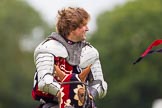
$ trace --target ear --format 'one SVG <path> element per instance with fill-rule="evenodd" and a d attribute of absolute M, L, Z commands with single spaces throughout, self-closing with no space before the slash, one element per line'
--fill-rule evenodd
<path fill-rule="evenodd" d="M 90 65 L 87 67 L 78 75 L 81 80 L 81 82 L 85 82 L 86 78 L 89 73 L 91 69 L 90 67 L 92 66 Z"/>
<path fill-rule="evenodd" d="M 54 65 L 55 73 L 54 71 L 55 75 L 55 76 L 59 77 L 61 81 L 63 80 L 66 75 L 63 71 L 60 71 L 62 70 L 58 67 L 60 66 Z"/>

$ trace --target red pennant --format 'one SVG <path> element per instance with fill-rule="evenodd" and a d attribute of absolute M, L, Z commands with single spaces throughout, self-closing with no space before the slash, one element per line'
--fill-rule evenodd
<path fill-rule="evenodd" d="M 154 40 L 156 41 L 152 42 L 152 44 L 148 46 L 148 47 L 140 57 L 134 62 L 132 63 L 135 64 L 140 61 L 148 54 L 150 54 L 154 52 L 162 52 L 162 49 L 157 50 L 153 51 L 155 50 L 151 50 L 154 46 L 158 46 L 158 45 L 162 44 L 162 39 L 158 39 L 160 40 Z"/>
<path fill-rule="evenodd" d="M 146 56 L 149 52 L 154 46 L 159 46 L 157 45 L 162 44 L 162 39 L 158 40 L 156 40 L 153 42 L 152 43 L 145 51 L 141 56 L 142 57 Z"/>

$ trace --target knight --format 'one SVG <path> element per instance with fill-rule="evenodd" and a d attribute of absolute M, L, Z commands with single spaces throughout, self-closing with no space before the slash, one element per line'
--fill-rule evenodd
<path fill-rule="evenodd" d="M 107 93 L 107 83 L 104 79 L 98 51 L 91 44 L 86 41 L 86 34 L 89 29 L 87 25 L 89 21 L 90 17 L 90 16 L 87 11 L 86 12 L 83 8 L 75 7 L 68 7 L 58 11 L 56 27 L 56 32 L 52 32 L 48 37 L 37 46 L 34 52 L 34 60 L 36 68 L 36 71 L 34 77 L 34 83 L 32 91 L 32 98 L 41 102 L 40 108 L 58 108 L 59 99 L 58 101 L 58 99 L 60 95 L 60 86 L 59 82 L 61 81 L 59 77 L 57 77 L 54 64 L 55 65 L 57 65 L 60 69 L 62 71 L 67 74 L 71 74 L 73 73 L 77 74 L 82 73 L 82 71 L 90 65 L 91 65 L 90 70 L 90 72 L 86 78 L 86 82 L 88 85 L 89 94 L 93 97 L 94 101 L 103 98 Z"/>

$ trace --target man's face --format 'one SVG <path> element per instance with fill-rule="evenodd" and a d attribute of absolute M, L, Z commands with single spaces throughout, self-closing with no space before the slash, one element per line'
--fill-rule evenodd
<path fill-rule="evenodd" d="M 86 39 L 86 32 L 89 30 L 87 25 L 83 25 L 85 26 L 82 26 L 73 31 L 72 32 L 73 38 L 75 41 L 76 42 L 82 41 Z"/>

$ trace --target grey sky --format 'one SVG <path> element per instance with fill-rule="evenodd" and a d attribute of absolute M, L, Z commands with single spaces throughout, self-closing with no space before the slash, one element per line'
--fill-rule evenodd
<path fill-rule="evenodd" d="M 29 4 L 37 10 L 45 20 L 46 21 L 52 26 L 54 26 L 55 20 L 56 15 L 58 10 L 68 6 L 77 6 L 85 8 L 90 14 L 91 15 L 91 19 L 89 23 L 89 28 L 91 33 L 92 32 L 96 29 L 96 16 L 101 12 L 105 10 L 109 10 L 113 9 L 116 5 L 120 5 L 124 4 L 127 0 L 26 0 Z"/>

